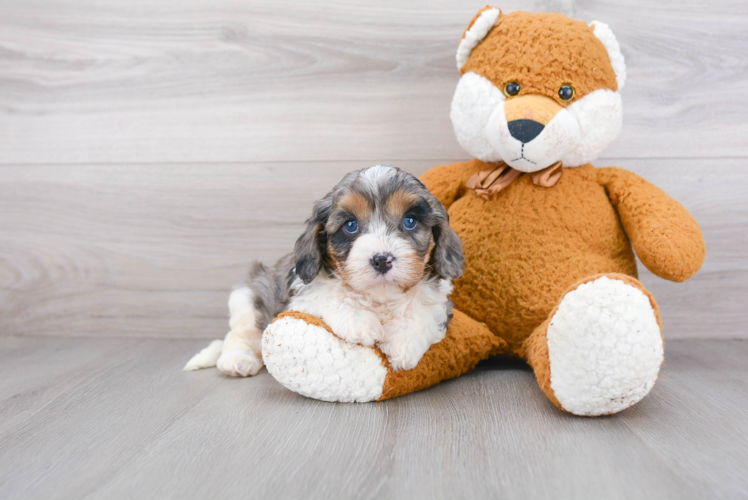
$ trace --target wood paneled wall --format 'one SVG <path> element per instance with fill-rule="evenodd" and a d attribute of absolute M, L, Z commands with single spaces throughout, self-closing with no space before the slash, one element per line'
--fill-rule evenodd
<path fill-rule="evenodd" d="M 204 0 L 157 1 L 1 0 L 0 5 L 0 335 L 65 335 L 169 337 L 216 337 L 225 333 L 227 289 L 240 280 L 251 258 L 271 261 L 289 250 L 314 202 L 348 170 L 378 163 L 394 163 L 418 175 L 433 166 L 467 158 L 454 139 L 448 108 L 458 78 L 453 56 L 463 29 L 485 1 L 379 2 Z M 665 282 L 644 271 L 642 279 L 661 303 L 667 338 L 748 338 L 745 322 L 748 288 L 748 4 L 741 1 L 586 2 L 502 1 L 503 10 L 559 11 L 580 19 L 606 21 L 616 33 L 627 61 L 629 78 L 624 91 L 624 131 L 596 165 L 615 165 L 637 171 L 681 201 L 703 225 L 709 252 L 703 271 L 685 285 Z"/>

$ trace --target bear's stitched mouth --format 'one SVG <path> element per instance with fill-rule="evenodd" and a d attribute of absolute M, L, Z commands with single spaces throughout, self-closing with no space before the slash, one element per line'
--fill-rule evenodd
<path fill-rule="evenodd" d="M 512 162 L 520 160 L 524 160 L 535 165 L 536 165 L 536 163 L 524 157 L 524 149 L 525 143 L 521 143 L 521 156 L 515 159 L 511 160 Z"/>

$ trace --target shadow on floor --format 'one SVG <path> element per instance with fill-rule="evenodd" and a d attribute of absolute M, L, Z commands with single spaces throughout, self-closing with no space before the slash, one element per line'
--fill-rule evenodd
<path fill-rule="evenodd" d="M 513 357 L 505 356 L 497 356 L 485 360 L 479 363 L 474 370 L 477 371 L 487 371 L 510 370 L 521 370 L 529 372 L 533 371 L 525 361 Z"/>

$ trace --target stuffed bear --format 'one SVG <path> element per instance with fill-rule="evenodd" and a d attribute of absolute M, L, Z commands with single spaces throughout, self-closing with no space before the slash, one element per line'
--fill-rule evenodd
<path fill-rule="evenodd" d="M 458 142 L 475 159 L 429 170 L 421 179 L 449 211 L 452 227 L 463 240 L 466 262 L 464 276 L 454 284 L 454 315 L 444 340 L 432 346 L 413 370 L 395 372 L 378 349 L 345 343 L 319 319 L 292 311 L 280 315 L 265 331 L 262 343 L 264 361 L 270 373 L 284 386 L 306 396 L 329 401 L 378 401 L 420 390 L 471 370 L 479 361 L 497 355 L 517 357 L 530 363 L 542 391 L 556 407 L 579 416 L 614 414 L 640 401 L 654 386 L 663 360 L 662 324 L 655 299 L 638 280 L 635 253 L 649 270 L 667 280 L 682 282 L 699 270 L 706 253 L 701 229 L 684 207 L 641 177 L 619 168 L 596 168 L 590 164 L 619 133 L 622 122 L 621 90 L 627 80 L 624 59 L 609 26 L 598 22 L 588 24 L 557 14 L 515 12 L 507 14 L 487 6 L 472 19 L 459 44 L 456 59 L 461 76 L 452 102 L 451 117 Z"/>

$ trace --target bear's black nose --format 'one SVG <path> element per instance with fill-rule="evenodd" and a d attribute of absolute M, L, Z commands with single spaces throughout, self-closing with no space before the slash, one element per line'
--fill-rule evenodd
<path fill-rule="evenodd" d="M 527 119 L 521 119 L 508 122 L 508 128 L 512 136 L 523 143 L 528 143 L 538 136 L 544 128 L 544 125 L 535 121 Z"/>
<path fill-rule="evenodd" d="M 390 254 L 377 254 L 372 257 L 371 263 L 375 270 L 376 270 L 382 274 L 386 274 L 392 267 L 392 263 L 395 258 Z"/>

